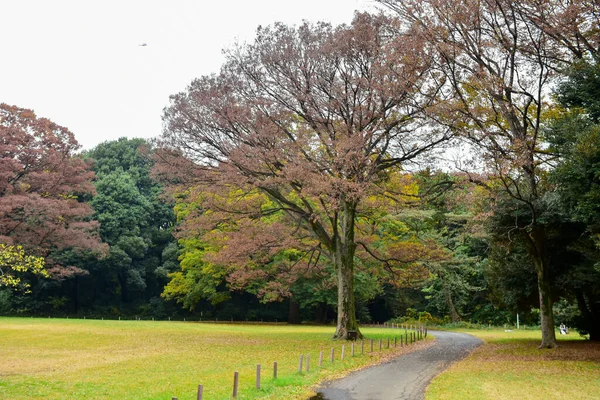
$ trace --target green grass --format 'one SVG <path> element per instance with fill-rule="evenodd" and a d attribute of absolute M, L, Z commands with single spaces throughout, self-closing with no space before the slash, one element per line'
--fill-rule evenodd
<path fill-rule="evenodd" d="M 170 399 L 175 396 L 182 400 L 195 398 L 197 384 L 204 384 L 204 399 L 228 399 L 231 395 L 234 370 L 240 374 L 239 399 L 269 398 L 274 399 L 307 398 L 311 393 L 311 386 L 408 350 L 399 348 L 378 352 L 378 338 L 392 337 L 398 330 L 370 328 L 362 328 L 363 335 L 376 340 L 374 353 L 368 355 L 369 343 L 365 341 L 365 356 L 360 355 L 360 342 L 355 347 L 356 357 L 352 358 L 349 342 L 331 341 L 334 327 L 268 325 L 187 323 L 179 322 L 124 321 L 0 318 L 0 399 Z M 310 354 L 311 372 L 297 373 L 300 354 Z M 260 390 L 255 388 L 256 363 L 262 366 L 262 386 Z M 278 380 L 272 378 L 273 361 L 278 361 Z M 342 363 L 340 356 L 342 343 L 346 346 L 346 358 Z M 324 352 L 323 368 L 318 367 L 319 350 Z M 331 347 L 335 347 L 335 363 L 329 361 Z M 425 345 L 421 343 L 410 348 Z"/>
<path fill-rule="evenodd" d="M 485 344 L 433 380 L 427 391 L 426 400 L 457 399 L 471 400 L 478 399 L 492 399 L 496 400 L 511 399 L 529 400 L 538 399 L 600 399 L 600 344 L 582 340 L 577 333 L 572 333 L 567 336 L 558 336 L 559 347 L 555 349 L 538 349 L 541 339 L 541 331 L 468 330 L 462 330 L 484 340 Z"/>

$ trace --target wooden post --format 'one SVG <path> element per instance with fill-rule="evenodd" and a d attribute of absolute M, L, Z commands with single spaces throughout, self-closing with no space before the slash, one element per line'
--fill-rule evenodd
<path fill-rule="evenodd" d="M 273 379 L 277 379 L 277 362 L 274 362 L 273 369 Z"/>
<path fill-rule="evenodd" d="M 319 356 L 319 367 L 323 366 L 322 365 L 323 357 L 323 352 L 321 349 Z"/>
<path fill-rule="evenodd" d="M 234 376 L 233 391 L 232 397 L 235 398 L 237 397 L 238 393 L 238 386 L 239 374 L 236 370 L 236 372 L 234 372 Z"/>
<path fill-rule="evenodd" d="M 342 362 L 344 360 L 345 350 L 345 345 L 342 345 L 341 354 L 341 358 Z"/>
<path fill-rule="evenodd" d="M 373 352 L 373 339 L 370 339 L 370 352 Z"/>
<path fill-rule="evenodd" d="M 356 356 L 355 355 L 355 344 L 353 341 L 351 345 L 351 349 L 352 357 Z"/>
<path fill-rule="evenodd" d="M 259 389 L 260 389 L 260 381 L 261 369 L 261 365 L 259 364 L 257 364 L 256 369 L 256 388 Z"/>
<path fill-rule="evenodd" d="M 380 337 L 379 342 L 379 351 L 383 350 L 382 349 L 382 340 Z"/>
<path fill-rule="evenodd" d="M 172 400 L 178 400 L 178 398 L 176 397 L 172 397 Z"/>
<path fill-rule="evenodd" d="M 331 348 L 331 355 L 330 359 L 331 357 L 331 362 L 334 362 L 334 348 Z"/>
<path fill-rule="evenodd" d="M 394 347 L 397 347 L 397 337 L 394 337 Z"/>
<path fill-rule="evenodd" d="M 303 359 L 303 355 L 300 355 L 299 359 L 298 372 L 301 373 L 302 371 Z"/>
<path fill-rule="evenodd" d="M 310 366 L 310 354 L 307 354 L 306 357 L 306 372 L 309 372 Z"/>
<path fill-rule="evenodd" d="M 391 348 L 390 347 L 390 340 L 388 336 L 387 341 L 387 349 Z"/>
<path fill-rule="evenodd" d="M 197 398 L 197 400 L 203 400 L 203 385 L 198 385 Z"/>

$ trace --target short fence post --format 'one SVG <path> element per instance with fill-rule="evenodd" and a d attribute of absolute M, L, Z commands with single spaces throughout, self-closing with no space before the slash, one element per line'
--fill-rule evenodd
<path fill-rule="evenodd" d="M 261 365 L 259 364 L 257 364 L 256 369 L 256 388 L 259 389 L 260 389 L 260 381 L 261 369 Z"/>
<path fill-rule="evenodd" d="M 334 362 L 334 348 L 331 348 L 331 355 L 330 359 L 331 357 L 331 362 Z"/>
<path fill-rule="evenodd" d="M 379 351 L 383 350 L 382 349 L 382 340 L 380 337 L 379 342 Z"/>
<path fill-rule="evenodd" d="M 391 348 L 390 347 L 390 339 L 388 336 L 387 341 L 387 349 Z"/>
<path fill-rule="evenodd" d="M 362 340 L 361 343 L 361 355 L 364 355 L 364 340 Z"/>
<path fill-rule="evenodd" d="M 274 362 L 273 367 L 273 379 L 277 379 L 277 362 Z"/>
<path fill-rule="evenodd" d="M 302 371 L 303 359 L 303 355 L 300 355 L 299 359 L 298 372 L 301 373 Z"/>
<path fill-rule="evenodd" d="M 370 352 L 373 352 L 373 339 L 370 339 Z"/>
<path fill-rule="evenodd" d="M 342 362 L 344 360 L 345 350 L 345 345 L 342 345 L 341 352 L 341 358 Z"/>
<path fill-rule="evenodd" d="M 239 374 L 236 370 L 236 372 L 234 372 L 234 376 L 233 391 L 232 397 L 236 398 L 238 394 L 238 386 Z"/>
<path fill-rule="evenodd" d="M 203 400 L 203 385 L 198 385 L 197 398 L 197 400 Z"/>
<path fill-rule="evenodd" d="M 310 354 L 307 354 L 306 357 L 306 372 L 309 372 L 310 366 Z"/>
<path fill-rule="evenodd" d="M 394 337 L 394 347 L 397 347 L 397 337 Z"/>
<path fill-rule="evenodd" d="M 355 344 L 353 341 L 351 345 L 351 349 L 352 357 L 356 356 L 355 355 Z"/>
<path fill-rule="evenodd" d="M 323 357 L 323 352 L 321 349 L 319 356 L 319 367 L 323 366 L 322 365 Z"/>

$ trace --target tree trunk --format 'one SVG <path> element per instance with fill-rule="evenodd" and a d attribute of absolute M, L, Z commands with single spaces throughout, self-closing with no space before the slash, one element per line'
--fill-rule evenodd
<path fill-rule="evenodd" d="M 588 332 L 590 341 L 600 341 L 600 311 L 596 305 L 596 300 L 590 292 L 580 290 L 576 292 L 576 297 L 579 309 L 584 319 L 583 324 L 579 327 Z"/>
<path fill-rule="evenodd" d="M 453 303 L 452 297 L 449 289 L 444 285 L 444 292 L 445 300 L 449 309 L 451 318 L 451 321 L 454 323 L 460 322 L 461 318 L 456 309 Z"/>
<path fill-rule="evenodd" d="M 73 295 L 73 299 L 74 313 L 76 314 L 78 313 L 80 308 L 79 297 L 79 279 L 78 275 L 75 275 L 74 280 Z"/>
<path fill-rule="evenodd" d="M 354 228 L 356 208 L 356 204 L 345 201 L 340 216 L 339 234 L 334 235 L 335 239 L 333 253 L 334 264 L 337 276 L 338 288 L 338 302 L 337 325 L 334 339 L 355 340 L 362 337 L 357 323 L 355 307 L 353 282 L 354 274 L 354 258 L 356 247 L 354 239 Z"/>
<path fill-rule="evenodd" d="M 122 304 L 126 304 L 128 302 L 129 298 L 128 293 L 127 282 L 126 278 L 122 272 L 118 272 L 118 280 L 120 285 L 121 297 L 121 302 Z"/>
<path fill-rule="evenodd" d="M 325 324 L 327 321 L 328 307 L 327 303 L 323 302 L 318 304 L 315 308 L 315 322 L 318 324 Z"/>
<path fill-rule="evenodd" d="M 552 308 L 553 304 L 551 296 L 551 291 L 548 273 L 548 267 L 546 263 L 541 260 L 535 261 L 537 270 L 538 282 L 538 286 L 540 306 L 540 312 L 542 336 L 542 342 L 539 348 L 552 348 L 556 347 L 556 339 L 554 321 L 553 312 Z"/>
<path fill-rule="evenodd" d="M 293 300 L 293 298 L 289 298 L 290 304 L 288 316 L 288 323 L 291 324 L 299 324 L 301 323 L 300 314 L 300 307 L 298 303 Z"/>
<path fill-rule="evenodd" d="M 536 269 L 540 306 L 540 313 L 542 336 L 542 342 L 539 348 L 552 348 L 556 347 L 556 338 L 553 313 L 553 303 L 551 295 L 551 288 L 549 272 L 549 268 L 546 255 L 545 244 L 545 233 L 543 227 L 534 227 L 529 237 L 529 247 L 531 256 Z"/>
<path fill-rule="evenodd" d="M 450 313 L 451 320 L 453 323 L 460 322 L 461 318 L 456 309 L 452 299 L 452 295 L 448 284 L 446 280 L 445 272 L 439 271 L 438 276 L 441 282 L 445 301 L 447 306 Z"/>

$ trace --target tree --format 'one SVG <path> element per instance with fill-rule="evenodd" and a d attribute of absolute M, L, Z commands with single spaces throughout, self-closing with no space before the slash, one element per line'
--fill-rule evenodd
<path fill-rule="evenodd" d="M 258 30 L 254 44 L 236 47 L 227 52 L 227 61 L 218 75 L 203 77 L 192 82 L 186 92 L 172 96 L 170 106 L 165 110 L 161 174 L 182 186 L 197 185 L 212 204 L 204 210 L 217 210 L 228 218 L 240 214 L 260 216 L 282 211 L 288 220 L 274 238 L 275 242 L 290 237 L 315 243 L 308 249 L 301 249 L 308 254 L 318 251 L 333 265 L 336 275 L 338 297 L 336 338 L 348 338 L 353 330 L 359 332 L 355 314 L 354 285 L 356 242 L 356 222 L 366 197 L 382 192 L 391 171 L 421 156 L 449 138 L 447 130 L 434 128 L 425 118 L 425 111 L 434 101 L 438 86 L 429 73 L 430 55 L 414 35 L 398 36 L 394 34 L 399 21 L 388 17 L 357 14 L 351 25 L 334 28 L 324 23 L 293 28 L 280 24 Z M 241 200 L 257 192 L 265 194 L 273 204 L 271 208 L 249 207 Z M 234 190 L 245 209 L 235 201 L 222 202 Z M 258 221 L 252 227 L 257 234 L 261 231 Z M 268 246 L 267 251 L 281 250 Z"/>
<path fill-rule="evenodd" d="M 97 177 L 95 184 L 97 194 L 90 201 L 94 209 L 94 218 L 100 222 L 100 233 L 102 240 L 110 245 L 110 250 L 107 258 L 98 262 L 93 273 L 99 292 L 111 292 L 113 296 L 120 295 L 120 304 L 127 304 L 141 298 L 159 295 L 166 280 L 162 270 L 164 266 L 163 251 L 174 240 L 170 232 L 174 222 L 173 207 L 161 198 L 162 187 L 150 178 L 150 170 L 153 165 L 150 146 L 145 139 L 121 139 L 102 143 L 84 154 L 84 158 L 90 162 Z M 100 281 L 106 282 L 101 288 Z"/>
<path fill-rule="evenodd" d="M 543 138 L 544 114 L 548 109 L 550 85 L 562 61 L 568 59 L 568 51 L 532 23 L 525 9 L 515 2 L 507 0 L 493 0 L 456 2 L 451 0 L 405 1 L 383 0 L 384 3 L 418 28 L 418 35 L 435 47 L 442 61 L 435 68 L 447 80 L 449 96 L 444 108 L 440 107 L 439 121 L 453 128 L 480 150 L 485 172 L 494 178 L 499 200 L 507 200 L 514 207 L 509 211 L 514 218 L 512 224 L 504 226 L 506 235 L 520 235 L 527 245 L 528 254 L 537 274 L 541 316 L 542 338 L 541 347 L 554 347 L 556 343 L 553 317 L 546 227 L 544 216 L 547 207 L 545 196 L 549 188 L 544 177 L 551 154 L 544 150 Z"/>
<path fill-rule="evenodd" d="M 79 147 L 72 133 L 67 129 L 44 118 L 37 118 L 33 111 L 0 103 L 0 242 L 22 245 L 29 254 L 46 257 L 50 275 L 55 278 L 62 278 L 83 272 L 78 268 L 69 268 L 65 265 L 59 265 L 49 256 L 53 251 L 73 248 L 100 251 L 105 250 L 98 237 L 98 223 L 91 220 L 92 210 L 90 205 L 81 201 L 81 197 L 95 193 L 92 181 L 94 175 L 87 164 L 75 154 Z"/>
<path fill-rule="evenodd" d="M 557 97 L 564 109 L 557 113 L 547 134 L 551 147 L 559 156 L 559 162 L 551 174 L 551 178 L 557 185 L 562 226 L 561 236 L 571 239 L 560 247 L 568 251 L 568 257 L 563 257 L 566 262 L 565 273 L 560 276 L 561 282 L 570 295 L 575 298 L 581 316 L 573 321 L 579 329 L 589 333 L 592 340 L 600 340 L 600 227 L 600 102 L 597 97 L 600 92 L 600 67 L 597 61 L 587 62 L 581 59 L 568 72 L 567 78 L 557 89 Z"/>
<path fill-rule="evenodd" d="M 41 257 L 37 257 L 26 254 L 21 246 L 9 246 L 4 244 L 0 244 L 0 286 L 3 286 L 27 292 L 29 292 L 30 285 L 23 276 L 27 274 L 39 275 L 45 277 L 49 277 L 45 267 L 44 259 Z"/>

